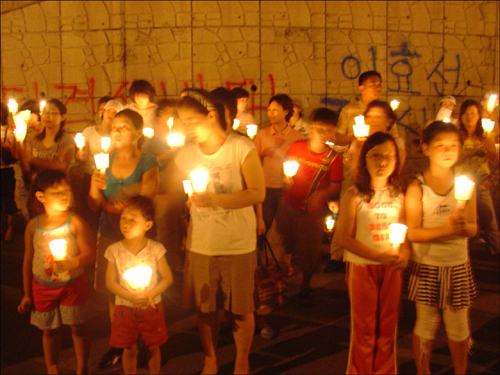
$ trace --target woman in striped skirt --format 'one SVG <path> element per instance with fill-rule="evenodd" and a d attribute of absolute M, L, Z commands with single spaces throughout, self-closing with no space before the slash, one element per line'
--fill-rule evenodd
<path fill-rule="evenodd" d="M 471 343 L 469 325 L 469 312 L 471 301 L 475 295 L 475 289 L 467 246 L 467 238 L 473 237 L 477 233 L 476 216 L 476 196 L 475 189 L 465 206 L 455 199 L 454 173 L 452 169 L 458 159 L 462 142 L 460 135 L 452 124 L 436 121 L 424 129 L 422 136 L 422 147 L 424 154 L 430 159 L 430 166 L 409 185 L 405 199 L 407 218 L 408 236 L 412 244 L 412 260 L 409 270 L 408 287 L 409 299 L 415 301 L 417 318 L 413 334 L 413 350 L 418 374 L 430 374 L 430 354 L 433 342 L 442 317 L 446 329 L 451 356 L 456 374 L 466 374 L 468 351 Z"/>

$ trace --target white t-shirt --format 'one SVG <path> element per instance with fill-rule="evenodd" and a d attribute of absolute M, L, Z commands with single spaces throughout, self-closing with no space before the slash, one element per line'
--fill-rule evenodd
<path fill-rule="evenodd" d="M 256 223 L 254 211 L 252 206 L 237 209 L 211 208 L 198 208 L 191 204 L 190 214 L 191 218 L 188 231 L 187 247 L 190 251 L 201 254 L 213 256 L 220 255 L 235 255 L 249 253 L 256 249 Z M 196 143 L 188 144 L 180 150 L 175 160 L 178 167 L 189 177 L 190 172 L 202 168 L 209 172 L 208 191 L 216 193 L 237 193 L 245 189 L 241 167 L 248 154 L 255 146 L 248 138 L 231 133 L 218 151 L 212 155 L 203 154 Z"/>
<path fill-rule="evenodd" d="M 140 266 L 147 266 L 151 268 L 153 272 L 149 286 L 145 288 L 145 292 L 152 290 L 158 283 L 158 278 L 157 263 L 160 258 L 165 255 L 166 250 L 162 244 L 152 240 L 148 239 L 146 246 L 135 255 L 130 252 L 123 246 L 122 241 L 117 242 L 109 246 L 106 251 L 104 257 L 110 262 L 116 265 L 117 271 L 119 275 L 119 285 L 131 292 L 136 293 L 136 292 L 123 277 L 123 275 L 126 270 Z M 128 300 L 117 295 L 115 298 L 115 304 L 134 307 L 134 304 Z M 161 302 L 161 295 L 159 294 L 153 298 L 153 303 L 156 304 Z"/>
<path fill-rule="evenodd" d="M 369 203 L 357 196 L 356 199 L 357 204 L 356 223 L 356 231 L 355 240 L 381 253 L 388 251 L 392 249 L 392 245 L 389 241 L 389 236 L 390 232 L 389 225 L 393 223 L 399 223 L 400 213 L 403 207 L 404 201 L 404 196 L 401 192 L 397 197 L 391 197 L 389 189 L 386 188 L 374 191 L 376 192 Z M 356 255 L 347 250 L 344 252 L 344 260 L 360 265 L 377 264 L 381 263 Z"/>
<path fill-rule="evenodd" d="M 453 235 L 451 236 L 442 237 L 431 242 L 412 242 L 412 260 L 416 262 L 428 265 L 443 267 L 443 266 L 450 267 L 466 263 L 468 259 L 467 237 Z M 450 213 L 455 210 L 457 203 L 454 193 L 454 187 L 444 196 L 436 193 L 428 186 L 425 183 L 423 176 L 419 174 L 416 179 L 421 183 L 422 193 L 422 228 L 433 228 L 443 226 L 446 222 Z"/>

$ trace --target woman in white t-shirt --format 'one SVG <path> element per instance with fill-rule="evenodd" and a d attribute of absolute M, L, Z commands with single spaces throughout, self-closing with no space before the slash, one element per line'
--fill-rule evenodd
<path fill-rule="evenodd" d="M 188 135 L 194 141 L 180 150 L 175 160 L 177 167 L 185 177 L 189 178 L 190 173 L 201 168 L 210 174 L 206 191 L 192 193 L 189 200 L 191 218 L 188 231 L 185 281 L 186 297 L 194 297 L 198 311 L 198 326 L 205 354 L 203 373 L 217 373 L 216 347 L 219 325 L 217 310 L 223 308 L 230 313 L 233 321 L 233 331 L 236 347 L 236 356 L 234 373 L 245 374 L 249 371 L 248 357 L 254 333 L 254 310 L 253 293 L 256 262 L 256 223 L 253 205 L 263 201 L 265 194 L 264 179 L 259 159 L 253 143 L 247 138 L 232 133 L 228 134 L 223 104 L 214 102 L 208 92 L 192 89 L 183 91 L 187 94 L 180 100 L 178 107 L 179 117 L 184 124 Z M 224 300 L 218 300 L 220 289 Z M 190 301 L 185 297 L 185 303 Z"/>

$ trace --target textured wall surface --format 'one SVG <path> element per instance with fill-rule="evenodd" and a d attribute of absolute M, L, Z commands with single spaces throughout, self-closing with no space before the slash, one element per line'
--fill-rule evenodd
<path fill-rule="evenodd" d="M 383 98 L 389 101 L 395 98 L 401 101 L 398 125 L 418 131 L 425 120 L 433 117 L 440 96 L 454 94 L 461 103 L 464 97 L 479 99 L 486 91 L 499 89 L 499 2 L 495 1 L 149 1 L 58 1 L 26 2 L 17 10 L 14 1 L 1 14 L 1 70 L 2 100 L 13 97 L 20 102 L 28 98 L 54 97 L 62 99 L 68 107 L 70 131 L 81 130 L 94 120 L 97 98 L 109 94 L 127 101 L 128 84 L 135 79 L 148 79 L 154 84 L 158 98 L 175 96 L 185 87 L 193 86 L 209 89 L 242 85 L 251 91 L 250 109 L 260 124 L 267 125 L 266 104 L 273 93 L 284 93 L 301 98 L 306 107 L 306 115 L 313 108 L 326 104 L 337 110 L 358 95 L 357 78 L 364 70 L 377 69 L 383 76 Z M 407 139 L 414 134 L 408 130 Z"/>

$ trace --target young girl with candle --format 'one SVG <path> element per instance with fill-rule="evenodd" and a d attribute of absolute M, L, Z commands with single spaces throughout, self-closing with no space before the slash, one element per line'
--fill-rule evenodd
<path fill-rule="evenodd" d="M 111 329 L 111 336 L 110 343 L 113 348 L 125 348 L 122 357 L 122 365 L 125 374 L 136 374 L 137 364 L 138 349 L 137 342 L 140 336 L 148 348 L 149 354 L 149 374 L 159 374 L 161 363 L 161 355 L 159 346 L 166 342 L 167 334 L 161 298 L 161 294 L 172 284 L 173 278 L 165 257 L 166 250 L 162 244 L 152 240 L 154 221 L 154 207 L 151 199 L 138 195 L 128 201 L 120 217 L 120 229 L 124 238 L 108 247 L 105 256 L 108 261 L 106 276 L 106 288 L 115 295 L 115 306 Z M 134 288 L 124 277 L 125 271 L 139 266 L 147 266 L 153 271 L 148 287 Z"/>
<path fill-rule="evenodd" d="M 30 201 L 39 215 L 28 222 L 25 232 L 25 249 L 23 265 L 23 273 L 24 295 L 18 309 L 21 314 L 31 311 L 31 323 L 43 331 L 43 344 L 45 361 L 49 375 L 58 373 L 58 359 L 61 336 L 60 328 L 62 324 L 70 326 L 77 360 L 77 374 L 87 374 L 90 345 L 90 329 L 85 325 L 91 316 L 91 306 L 90 295 L 84 278 L 84 268 L 94 263 L 95 255 L 95 246 L 90 237 L 90 230 L 85 221 L 69 210 L 72 194 L 64 172 L 47 169 L 38 174 L 32 185 Z M 54 259 L 49 243 L 55 239 L 67 241 L 66 254 L 63 260 Z"/>
<path fill-rule="evenodd" d="M 254 277 L 256 265 L 256 222 L 253 205 L 262 202 L 265 194 L 264 179 L 258 155 L 253 144 L 248 138 L 226 132 L 227 127 L 223 103 L 214 103 L 212 95 L 204 91 L 187 89 L 178 106 L 179 117 L 185 125 L 188 134 L 194 142 L 186 145 L 177 155 L 175 161 L 180 173 L 188 178 L 190 172 L 203 168 L 209 175 L 207 191 L 190 194 L 190 220 L 188 233 L 185 278 L 185 303 L 195 301 L 198 312 L 198 327 L 205 356 L 202 374 L 216 374 L 218 369 L 216 352 L 219 328 L 218 310 L 223 309 L 229 313 L 233 324 L 233 333 L 236 349 L 234 374 L 247 374 L 249 370 L 249 354 L 254 333 Z"/>
<path fill-rule="evenodd" d="M 448 338 L 448 344 L 456 374 L 466 374 L 468 352 L 470 345 L 469 312 L 471 301 L 475 296 L 475 289 L 468 251 L 467 238 L 473 237 L 477 233 L 476 214 L 476 194 L 474 189 L 471 198 L 463 208 L 458 208 L 454 185 L 455 175 L 452 169 L 459 157 L 462 141 L 460 135 L 453 124 L 436 121 L 424 129 L 422 136 L 422 151 L 429 158 L 430 166 L 412 182 L 407 189 L 405 205 L 407 214 L 408 237 L 412 244 L 412 260 L 409 270 L 409 299 L 415 301 L 416 311 L 416 321 L 413 333 L 413 350 L 418 374 L 430 374 L 430 355 L 435 337 L 442 315 Z"/>
<path fill-rule="evenodd" d="M 399 246 L 398 252 L 389 241 L 391 223 L 405 223 L 404 197 L 398 180 L 399 159 L 396 143 L 390 134 L 378 132 L 368 137 L 361 150 L 359 161 L 359 167 L 354 186 L 347 191 L 342 199 L 337 224 L 336 233 L 338 244 L 345 249 L 344 260 L 347 264 L 346 269 L 346 279 L 351 306 L 351 334 L 347 374 L 372 374 L 376 373 L 393 374 L 397 373 L 397 369 L 395 345 L 402 284 L 402 270 L 406 267 L 411 248 L 407 241 Z"/>

